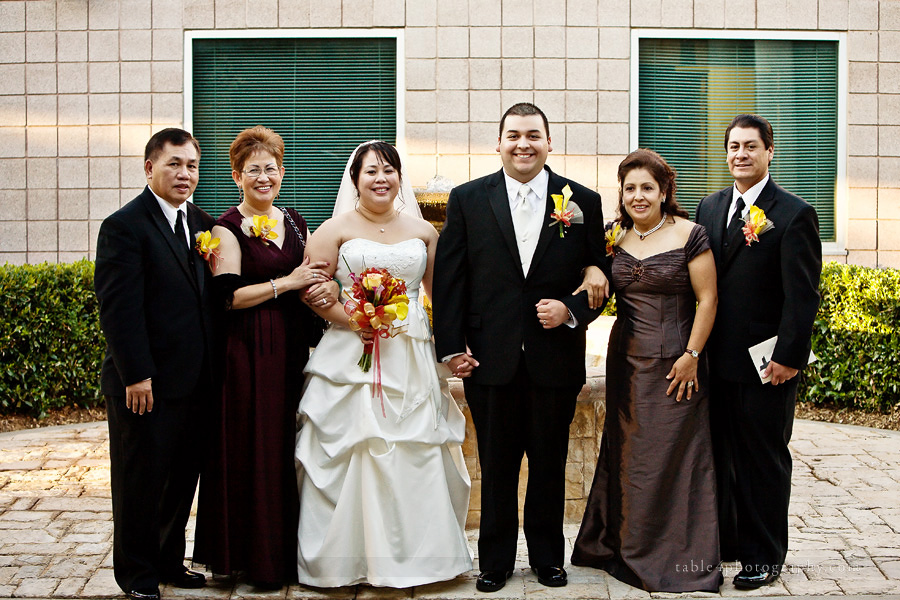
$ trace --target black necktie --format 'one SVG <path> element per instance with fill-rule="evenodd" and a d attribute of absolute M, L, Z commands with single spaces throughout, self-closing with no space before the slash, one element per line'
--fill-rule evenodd
<path fill-rule="evenodd" d="M 194 268 L 194 254 L 190 245 L 187 241 L 184 223 L 184 213 L 178 209 L 174 232 L 179 241 L 179 247 L 181 247 L 186 254 L 185 254 L 191 275 L 196 280 L 197 274 Z"/>
<path fill-rule="evenodd" d="M 176 224 L 175 222 L 174 232 L 179 241 L 179 246 L 187 250 L 190 250 L 187 246 L 185 229 L 183 221 L 183 212 L 179 210 L 177 212 Z"/>
<path fill-rule="evenodd" d="M 736 202 L 735 210 L 727 227 L 726 236 L 726 242 L 730 240 L 738 229 L 742 228 L 741 221 L 742 213 L 745 206 L 743 198 L 739 197 Z"/>

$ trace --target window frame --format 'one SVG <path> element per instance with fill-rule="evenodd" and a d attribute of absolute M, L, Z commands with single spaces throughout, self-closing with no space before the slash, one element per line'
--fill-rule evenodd
<path fill-rule="evenodd" d="M 629 114 L 629 149 L 636 150 L 640 134 L 639 103 L 640 43 L 642 39 L 652 38 L 675 39 L 765 40 L 816 41 L 833 41 L 837 43 L 838 66 L 837 91 L 837 156 L 834 208 L 835 241 L 822 241 L 823 256 L 847 257 L 846 243 L 849 193 L 847 175 L 847 133 L 848 81 L 847 32 L 828 31 L 725 30 L 636 28 L 631 33 L 630 69 L 631 87 Z M 775 130 L 777 161 L 777 146 L 778 130 L 776 125 Z M 723 147 L 723 163 L 725 158 Z"/>
<path fill-rule="evenodd" d="M 396 44 L 395 85 L 396 109 L 395 121 L 396 125 L 396 146 L 402 157 L 406 155 L 405 120 L 405 42 L 403 29 L 395 28 L 361 29 L 357 28 L 287 29 L 260 29 L 246 29 L 184 30 L 184 41 L 183 121 L 185 130 L 193 132 L 193 60 L 194 40 L 230 40 L 264 38 L 316 39 L 321 38 L 394 39 Z"/>

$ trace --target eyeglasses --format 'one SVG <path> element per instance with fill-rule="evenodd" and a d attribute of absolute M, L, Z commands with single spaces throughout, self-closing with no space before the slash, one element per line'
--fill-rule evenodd
<path fill-rule="evenodd" d="M 245 174 L 252 178 L 257 178 L 261 176 L 263 172 L 263 170 L 256 166 L 254 166 L 247 170 L 241 171 Z M 268 165 L 264 170 L 266 176 L 271 178 L 276 177 L 280 175 L 280 171 L 277 166 L 272 165 Z"/>

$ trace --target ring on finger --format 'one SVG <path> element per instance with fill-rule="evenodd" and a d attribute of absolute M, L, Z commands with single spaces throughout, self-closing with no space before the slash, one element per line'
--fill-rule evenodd
<path fill-rule="evenodd" d="M 694 384 L 693 381 L 690 381 L 686 384 L 688 388 L 693 387 Z"/>

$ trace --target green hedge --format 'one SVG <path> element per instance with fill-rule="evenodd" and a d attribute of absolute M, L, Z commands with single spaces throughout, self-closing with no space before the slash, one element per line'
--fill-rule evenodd
<path fill-rule="evenodd" d="M 877 269 L 833 263 L 825 263 L 820 288 L 822 299 L 813 334 L 813 350 L 818 358 L 805 372 L 801 384 L 799 398 L 817 404 L 826 404 L 886 413 L 900 408 L 900 269 Z"/>
<path fill-rule="evenodd" d="M 70 405 L 95 406 L 102 401 L 99 391 L 99 368 L 106 345 L 99 326 L 98 304 L 93 288 L 93 262 L 83 260 L 72 264 L 0 265 L 0 414 L 17 413 L 40 417 L 49 409 Z"/>
<path fill-rule="evenodd" d="M 41 417 L 48 409 L 70 405 L 95 406 L 103 401 L 98 391 L 99 371 L 105 344 L 99 325 L 97 301 L 93 291 L 93 263 L 84 260 L 76 263 L 53 265 L 0 266 L 0 414 L 22 413 Z M 875 269 L 826 263 L 823 269 L 821 287 L 823 299 L 815 326 L 813 344 L 818 360 L 805 371 L 801 383 L 800 398 L 811 402 L 883 412 L 900 409 L 900 271 L 893 269 Z M 612 302 L 605 313 L 614 312 L 616 305 Z"/>

